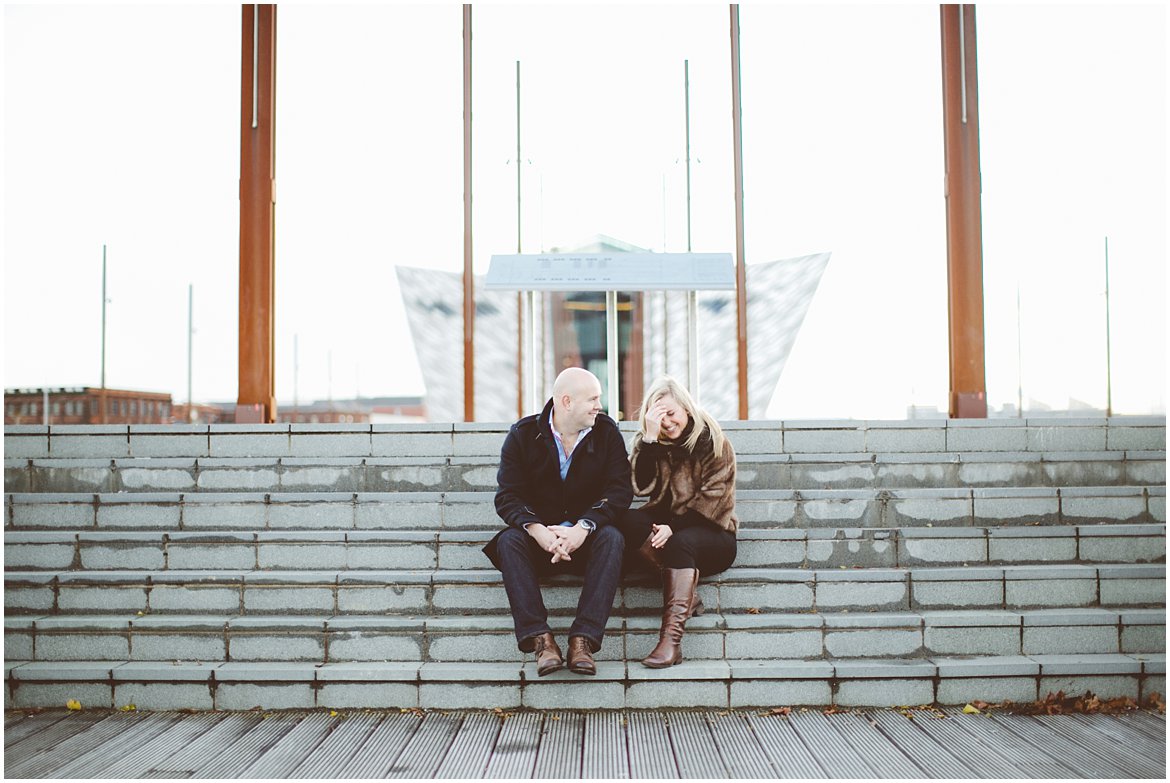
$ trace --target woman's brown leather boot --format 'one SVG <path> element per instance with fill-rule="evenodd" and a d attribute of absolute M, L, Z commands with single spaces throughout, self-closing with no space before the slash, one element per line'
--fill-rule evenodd
<path fill-rule="evenodd" d="M 664 609 L 660 631 L 660 640 L 650 655 L 642 660 L 642 664 L 650 668 L 666 668 L 682 661 L 681 641 L 683 636 L 686 619 L 690 616 L 694 608 L 698 575 L 697 569 L 672 569 L 668 568 L 663 570 Z"/>
<path fill-rule="evenodd" d="M 651 543 L 654 534 L 650 534 L 637 551 L 637 555 L 656 573 L 662 575 L 665 569 L 661 549 L 654 548 Z M 685 619 L 689 619 L 693 615 L 701 615 L 705 612 L 702 600 L 696 593 L 695 600 Z"/>

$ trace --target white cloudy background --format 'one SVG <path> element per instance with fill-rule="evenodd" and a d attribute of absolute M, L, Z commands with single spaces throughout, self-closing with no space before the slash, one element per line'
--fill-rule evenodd
<path fill-rule="evenodd" d="M 236 396 L 240 33 L 239 5 L 38 5 L 4 7 L 4 386 L 97 385 L 100 379 L 101 245 L 108 252 L 107 384 L 187 395 L 187 285 L 195 289 L 194 398 L 230 402 Z M 742 5 L 746 254 L 749 264 L 831 250 L 834 254 L 768 412 L 776 417 L 899 418 L 910 404 L 947 408 L 946 271 L 938 5 Z M 1165 412 L 1166 12 L 1164 5 L 978 5 L 988 392 L 993 408 L 1016 402 L 1017 392 L 1053 409 L 1105 404 L 1104 242 L 1110 238 L 1114 410 L 1121 413 Z M 277 396 L 292 401 L 295 335 L 299 399 L 423 393 L 394 274 L 395 263 L 459 271 L 462 264 L 462 18 L 460 5 L 281 5 L 278 14 L 277 139 Z M 475 268 L 485 271 L 490 254 L 516 250 L 516 64 L 521 61 L 521 247 L 526 252 L 568 245 L 600 232 L 660 252 L 686 250 L 683 60 L 690 61 L 693 249 L 734 253 L 729 18 L 727 5 L 477 5 L 473 6 Z"/>

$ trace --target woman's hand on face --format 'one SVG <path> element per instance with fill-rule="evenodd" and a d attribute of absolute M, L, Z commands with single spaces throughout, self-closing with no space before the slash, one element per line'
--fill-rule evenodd
<path fill-rule="evenodd" d="M 663 524 L 653 524 L 651 530 L 651 546 L 654 548 L 662 548 L 673 534 L 671 526 Z"/>
<path fill-rule="evenodd" d="M 647 412 L 645 424 L 645 438 L 653 441 L 659 439 L 661 432 L 661 423 L 666 411 L 660 400 L 652 405 Z"/>

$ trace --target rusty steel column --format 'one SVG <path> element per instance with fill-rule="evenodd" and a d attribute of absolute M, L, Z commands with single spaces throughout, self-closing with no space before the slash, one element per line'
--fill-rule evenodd
<path fill-rule="evenodd" d="M 464 368 L 464 420 L 468 422 L 474 421 L 474 288 L 472 238 L 472 137 L 471 133 L 472 109 L 472 4 L 463 4 L 463 167 L 464 183 L 463 224 L 463 346 Z"/>
<path fill-rule="evenodd" d="M 975 5 L 952 5 L 940 7 L 942 62 L 948 281 L 950 378 L 949 413 L 950 418 L 987 418 L 981 224 L 981 197 L 975 19 Z"/>
<path fill-rule="evenodd" d="M 736 226 L 736 294 L 738 373 L 738 415 L 741 420 L 749 419 L 748 380 L 747 324 L 746 278 L 744 247 L 743 181 L 742 146 L 742 117 L 740 80 L 739 4 L 731 4 L 730 8 L 732 101 L 733 128 L 735 222 Z"/>
<path fill-rule="evenodd" d="M 274 157 L 276 5 L 243 5 L 240 164 L 239 353 L 239 387 L 235 418 L 237 422 L 275 422 L 277 413 L 274 391 Z"/>

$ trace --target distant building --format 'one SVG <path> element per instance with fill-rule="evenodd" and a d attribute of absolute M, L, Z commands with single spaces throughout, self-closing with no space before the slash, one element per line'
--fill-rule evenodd
<path fill-rule="evenodd" d="M 168 424 L 173 422 L 172 399 L 171 394 L 108 388 L 67 388 L 5 389 L 5 424 L 96 424 Z M 48 418 L 45 409 L 46 392 L 48 403 Z"/>
<path fill-rule="evenodd" d="M 828 252 L 746 266 L 749 417 L 762 419 L 829 259 Z M 398 280 L 426 390 L 427 412 L 432 421 L 463 420 L 462 283 L 461 273 L 397 266 Z M 618 294 L 619 409 L 623 418 L 632 418 L 641 401 L 642 391 L 657 376 L 668 372 L 686 383 L 686 292 L 651 292 Z M 538 384 L 542 401 L 548 398 L 555 375 L 566 366 L 582 366 L 598 375 L 603 387 L 603 404 L 608 406 L 607 374 L 605 368 L 605 294 L 542 292 L 535 305 Z M 510 421 L 522 413 L 519 398 L 518 296 L 515 292 L 485 291 L 480 276 L 474 280 L 475 419 L 479 421 Z M 737 307 L 735 291 L 700 291 L 697 296 L 700 381 L 697 398 L 718 419 L 735 419 L 738 415 Z M 577 247 L 552 252 L 595 253 L 646 252 L 622 241 L 599 235 Z"/>

